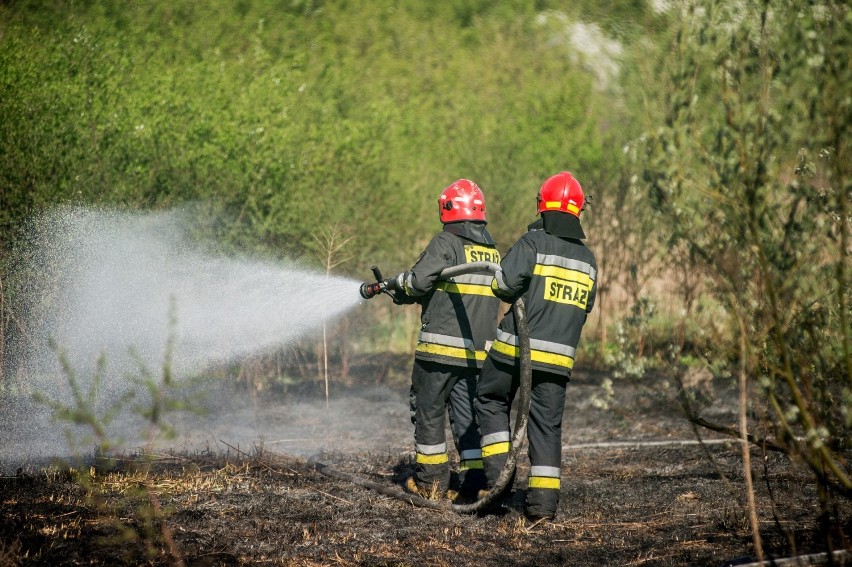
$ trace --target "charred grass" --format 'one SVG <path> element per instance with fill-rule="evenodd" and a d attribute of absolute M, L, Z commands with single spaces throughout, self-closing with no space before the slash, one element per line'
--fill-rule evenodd
<path fill-rule="evenodd" d="M 0 565 L 290 565 L 301 566 L 352 565 L 385 566 L 681 565 L 720 566 L 752 558 L 753 549 L 743 488 L 740 449 L 736 441 L 709 435 L 705 445 L 696 444 L 691 429 L 672 403 L 673 394 L 658 383 L 620 385 L 606 410 L 596 409 L 588 402 L 598 394 L 600 377 L 586 373 L 573 380 L 567 405 L 560 508 L 554 522 L 531 524 L 521 515 L 528 462 L 522 457 L 513 489 L 501 504 L 481 514 L 463 515 L 415 507 L 398 499 L 319 473 L 306 458 L 257 448 L 124 456 L 106 467 L 50 467 L 0 478 Z M 849 548 L 852 543 L 852 505 L 846 500 L 820 499 L 811 472 L 779 453 L 754 448 L 752 461 L 763 544 L 768 557 L 787 557 Z M 409 428 L 385 425 L 386 431 L 374 431 L 385 444 L 382 451 L 321 452 L 319 459 L 329 466 L 398 489 L 413 470 Z M 368 411 L 404 404 L 403 386 L 391 397 L 352 399 Z M 732 420 L 725 391 L 713 391 L 707 413 L 720 421 Z M 152 499 L 159 501 L 159 512 L 151 507 Z"/>
<path fill-rule="evenodd" d="M 751 542 L 746 511 L 699 448 L 587 449 L 566 457 L 560 512 L 553 523 L 531 524 L 521 515 L 525 471 L 520 469 L 514 490 L 499 507 L 478 515 L 466 516 L 413 507 L 399 500 L 319 474 L 306 460 L 278 454 L 162 455 L 140 461 L 123 459 L 112 472 L 96 471 L 88 491 L 68 469 L 0 479 L 2 517 L 0 565 L 132 565 L 145 564 L 226 565 L 593 565 L 718 565 L 750 554 Z M 760 496 L 764 543 L 768 552 L 777 557 L 816 552 L 849 544 L 849 506 L 839 502 L 835 519 L 820 531 L 821 511 L 807 474 L 780 456 L 768 455 L 757 475 L 762 482 Z M 321 457 L 328 465 L 396 486 L 411 470 L 410 456 L 389 454 L 340 455 L 326 454 Z M 730 446 L 715 446 L 716 465 L 735 478 L 739 464 Z M 145 518 L 146 500 L 140 486 L 152 486 L 163 506 L 165 519 Z M 163 520 L 175 541 L 177 555 L 171 555 L 160 534 Z"/>

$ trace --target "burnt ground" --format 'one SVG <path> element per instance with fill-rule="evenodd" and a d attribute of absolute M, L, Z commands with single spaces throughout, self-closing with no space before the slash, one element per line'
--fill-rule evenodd
<path fill-rule="evenodd" d="M 239 441 L 227 442 L 234 422 L 177 423 L 197 431 L 199 438 L 143 455 L 124 454 L 112 472 L 96 466 L 91 483 L 69 468 L 28 469 L 0 478 L 0 567 L 11 565 L 386 565 L 722 565 L 746 563 L 755 555 L 747 515 L 739 444 L 704 430 L 701 445 L 677 406 L 675 389 L 662 378 L 616 383 L 611 396 L 601 386 L 607 374 L 579 370 L 568 389 L 560 510 L 553 523 L 530 525 L 520 513 L 528 464 L 521 464 L 512 492 L 497 509 L 472 516 L 421 508 L 317 472 L 306 458 L 315 451 L 326 465 L 396 488 L 412 472 L 412 429 L 407 416 L 407 386 L 378 385 L 338 392 L 328 411 L 318 390 L 299 393 L 299 401 L 277 397 L 217 411 L 218 418 L 252 414 L 252 427 L 245 418 Z M 751 450 L 763 546 L 769 557 L 789 557 L 852 547 L 852 507 L 847 500 L 832 500 L 824 512 L 811 473 L 782 454 Z M 729 384 L 698 381 L 696 386 L 706 419 L 734 426 L 736 401 Z M 274 440 L 263 425 L 276 424 Z M 360 410 L 347 420 L 343 408 Z M 252 433 L 264 437 L 248 445 Z M 836 564 L 852 564 L 846 554 Z M 325 426 L 324 439 L 315 433 Z"/>

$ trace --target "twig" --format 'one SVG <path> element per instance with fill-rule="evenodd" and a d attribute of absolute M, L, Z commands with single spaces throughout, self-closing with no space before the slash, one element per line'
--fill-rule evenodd
<path fill-rule="evenodd" d="M 242 455 L 251 459 L 252 459 L 256 458 L 246 453 L 238 448 L 231 445 L 224 441 L 220 439 L 219 441 L 231 449 Z"/>
<path fill-rule="evenodd" d="M 252 456 L 220 439 L 219 441 L 236 452 L 250 459 L 255 463 L 269 472 L 286 476 L 292 476 L 281 471 L 277 470 L 257 456 Z M 292 475 L 298 475 L 299 473 L 293 469 L 287 468 L 291 471 Z"/>
<path fill-rule="evenodd" d="M 711 422 L 708 421 L 698 416 L 689 416 L 689 421 L 710 430 L 733 437 L 740 438 L 740 432 L 734 428 Z M 782 446 L 763 437 L 752 434 L 745 434 L 748 441 L 756 445 L 775 451 L 789 454 L 789 452 Z"/>
<path fill-rule="evenodd" d="M 688 439 L 686 440 L 679 440 L 619 441 L 577 444 L 573 445 L 566 444 L 562 447 L 567 450 L 595 449 L 596 448 L 622 448 L 645 447 L 667 447 L 688 446 L 706 444 L 727 444 L 737 441 L 732 439 L 696 440 Z"/>
<path fill-rule="evenodd" d="M 156 517 L 161 519 L 161 534 L 169 549 L 175 567 L 184 567 L 185 563 L 182 558 L 179 552 L 172 536 L 171 531 L 164 517 L 159 499 L 150 482 L 146 482 L 146 491 L 153 508 Z"/>
<path fill-rule="evenodd" d="M 311 489 L 313 490 L 327 496 L 347 503 L 351 505 L 354 505 L 354 503 L 341 497 L 336 496 L 327 492 L 314 488 Z"/>

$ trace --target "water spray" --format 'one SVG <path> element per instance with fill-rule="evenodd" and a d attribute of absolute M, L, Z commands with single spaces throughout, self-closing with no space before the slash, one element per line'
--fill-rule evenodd
<path fill-rule="evenodd" d="M 61 425 L 53 424 L 49 407 L 34 402 L 30 393 L 40 393 L 67 406 L 74 403 L 73 393 L 59 362 L 59 355 L 74 372 L 80 391 L 90 392 L 101 355 L 105 362 L 104 374 L 92 404 L 105 411 L 131 391 L 140 404 L 147 395 L 139 380 L 147 374 L 155 377 L 166 363 L 178 386 L 193 382 L 196 391 L 205 377 L 255 354 L 280 353 L 283 346 L 311 335 L 327 320 L 333 320 L 358 304 L 357 280 L 317 272 L 287 259 L 272 261 L 246 255 L 213 253 L 193 236 L 193 218 L 180 210 L 136 213 L 102 209 L 58 208 L 33 219 L 31 245 L 21 253 L 22 273 L 27 274 L 19 308 L 23 332 L 11 336 L 7 362 L 17 377 L 14 394 L 0 398 L 0 468 L 70 456 L 70 449 Z M 132 444 L 141 428 L 138 416 L 129 408 L 116 418 L 109 435 Z M 208 421 L 234 419 L 229 412 L 211 411 Z M 206 404 L 237 404 L 231 395 L 221 400 L 207 398 Z M 205 396 L 219 393 L 209 388 L 212 381 L 203 383 Z M 261 434 L 278 435 L 267 423 Z M 76 445 L 87 448 L 91 445 L 75 440 Z"/>
<path fill-rule="evenodd" d="M 446 500 L 431 500 L 374 482 L 350 473 L 336 470 L 312 458 L 310 461 L 319 472 L 327 476 L 347 481 L 416 506 L 459 513 L 474 513 L 489 506 L 505 492 L 514 474 L 521 444 L 526 434 L 529 412 L 532 376 L 529 333 L 524 302 L 521 298 L 517 298 L 512 305 L 517 326 L 520 363 L 520 381 L 516 421 L 506 462 L 494 485 L 478 501 L 468 504 L 456 504 Z M 366 299 L 398 288 L 395 279 L 384 280 L 379 269 L 375 265 L 371 269 L 377 282 L 361 284 L 360 295 Z M 451 267 L 442 271 L 438 278 L 443 279 L 477 271 L 487 270 L 496 275 L 501 269 L 499 265 L 491 262 L 476 262 Z"/>

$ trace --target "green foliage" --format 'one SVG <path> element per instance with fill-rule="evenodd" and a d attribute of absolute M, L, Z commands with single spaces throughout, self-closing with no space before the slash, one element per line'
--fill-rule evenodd
<path fill-rule="evenodd" d="M 629 314 L 624 317 L 623 322 L 619 322 L 616 326 L 615 348 L 605 354 L 605 362 L 613 368 L 613 374 L 615 378 L 626 378 L 639 379 L 643 377 L 649 363 L 643 356 L 643 352 L 648 333 L 649 322 L 654 313 L 654 304 L 647 298 L 641 298 L 638 302 L 634 303 Z"/>
<path fill-rule="evenodd" d="M 600 124 L 612 111 L 592 90 L 592 74 L 579 68 L 553 25 L 537 23 L 536 14 L 526 2 L 370 3 L 277 2 L 203 3 L 188 1 L 130 4 L 104 1 L 48 7 L 34 2 L 16 2 L 0 11 L 3 119 L 0 128 L 0 231 L 7 242 L 23 219 L 48 206 L 68 200 L 133 208 L 167 207 L 186 202 L 201 203 L 201 217 L 211 220 L 210 232 L 241 249 L 294 257 L 306 255 L 316 228 L 344 223 L 355 228 L 358 252 L 343 270 L 355 272 L 374 262 L 410 264 L 427 235 L 438 228 L 433 202 L 442 188 L 458 177 L 476 178 L 491 199 L 492 223 L 499 240 L 508 246 L 534 215 L 533 195 L 543 177 L 565 167 L 590 178 L 603 161 L 613 158 Z"/>
<path fill-rule="evenodd" d="M 662 120 L 650 128 L 642 146 L 642 186 L 652 199 L 652 204 L 672 230 L 674 239 L 684 242 L 711 279 L 710 291 L 728 310 L 729 329 L 740 341 L 738 358 L 750 375 L 757 375 L 778 433 L 793 453 L 802 456 L 822 482 L 838 481 L 847 494 L 852 486 L 836 460 L 848 443 L 847 407 L 852 361 L 849 326 L 851 290 L 848 280 L 850 167 L 849 138 L 852 73 L 848 65 L 852 36 L 852 13 L 846 4 L 829 1 L 805 4 L 781 0 L 736 4 L 708 1 L 685 4 L 660 70 L 662 82 L 654 111 Z"/>
<path fill-rule="evenodd" d="M 584 217 L 591 234 L 605 235 L 604 220 L 621 196 L 612 186 L 624 157 L 621 149 L 634 129 L 615 78 L 607 85 L 598 84 L 598 60 L 578 48 L 575 25 L 601 33 L 585 43 L 611 40 L 600 30 L 637 42 L 644 26 L 663 21 L 639 2 L 622 2 L 606 12 L 593 3 L 457 0 L 442 2 L 324 2 L 312 0 L 213 2 L 186 0 L 125 3 L 114 0 L 56 3 L 18 0 L 0 5 L 0 275 L 5 295 L 4 343 L 22 310 L 18 295 L 28 284 L 15 255 L 27 236 L 27 222 L 45 209 L 67 203 L 135 210 L 182 207 L 197 221 L 197 236 L 216 243 L 220 251 L 288 258 L 317 269 L 316 238 L 339 226 L 354 238 L 336 272 L 369 279 L 369 266 L 379 264 L 388 274 L 408 269 L 439 226 L 436 197 L 451 181 L 465 176 L 476 180 L 488 196 L 490 229 L 504 251 L 535 217 L 534 196 L 542 180 L 558 170 L 571 169 L 600 205 Z M 387 329 L 395 348 L 404 348 L 408 335 Z M 617 54 L 607 54 L 607 66 L 619 64 Z"/>
<path fill-rule="evenodd" d="M 621 324 L 616 325 L 614 344 L 607 351 L 603 360 L 613 369 L 613 377 L 620 379 L 641 379 L 644 375 L 646 371 L 648 363 L 646 359 L 636 353 L 635 345 L 631 344 L 628 335 L 627 329 Z"/>

